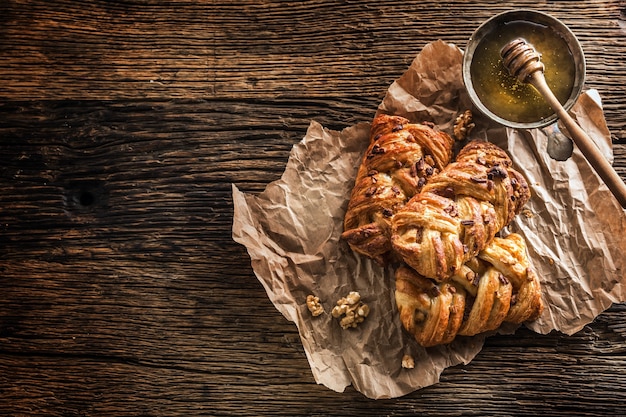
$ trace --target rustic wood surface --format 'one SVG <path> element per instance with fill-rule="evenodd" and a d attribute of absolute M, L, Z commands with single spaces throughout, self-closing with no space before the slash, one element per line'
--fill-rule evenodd
<path fill-rule="evenodd" d="M 615 305 L 576 335 L 537 335 L 523 328 L 514 335 L 491 337 L 473 362 L 445 370 L 440 383 L 395 400 L 369 400 L 350 387 L 342 395 L 314 383 L 296 328 L 273 307 L 252 271 L 245 249 L 231 239 L 232 212 L 231 183 L 248 193 L 258 193 L 283 172 L 290 148 L 302 138 L 311 119 L 335 130 L 370 120 L 388 85 L 403 72 L 425 44 L 439 38 L 463 46 L 475 27 L 496 13 L 521 6 L 546 11 L 565 22 L 578 35 L 587 56 L 587 87 L 599 89 L 615 144 L 616 170 L 626 178 L 626 3 L 622 1 L 513 1 L 509 3 L 457 1 L 251 1 L 47 0 L 5 0 L 0 3 L 0 397 L 0 416 L 205 416 L 232 415 L 310 416 L 626 415 L 626 304 Z"/>

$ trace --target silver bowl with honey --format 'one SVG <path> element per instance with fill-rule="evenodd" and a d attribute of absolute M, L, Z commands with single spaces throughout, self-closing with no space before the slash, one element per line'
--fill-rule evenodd
<path fill-rule="evenodd" d="M 509 74 L 502 61 L 500 54 L 501 48 L 513 39 L 523 38 L 538 51 L 545 66 L 544 76 L 549 86 L 566 110 L 570 109 L 575 103 L 582 91 L 585 77 L 585 58 L 581 47 L 575 36 L 562 22 L 547 14 L 532 10 L 515 10 L 499 14 L 491 18 L 478 27 L 469 40 L 463 57 L 463 79 L 470 98 L 479 111 L 493 120 L 503 125 L 515 128 L 537 128 L 547 126 L 556 122 L 557 116 L 540 94 L 531 84 L 521 82 Z"/>

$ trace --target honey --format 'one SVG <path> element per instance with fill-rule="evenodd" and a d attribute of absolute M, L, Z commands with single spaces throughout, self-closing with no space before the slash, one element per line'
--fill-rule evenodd
<path fill-rule="evenodd" d="M 485 35 L 476 47 L 470 67 L 470 72 L 476 94 L 486 108 L 499 117 L 512 122 L 521 123 L 535 123 L 553 115 L 553 111 L 533 86 L 519 81 L 508 73 L 502 62 L 500 51 L 503 46 L 515 38 L 522 38 L 534 46 L 535 50 L 541 54 L 541 60 L 545 66 L 544 74 L 547 84 L 560 102 L 564 104 L 570 96 L 574 87 L 576 72 L 575 62 L 566 42 L 561 36 L 547 26 L 525 21 L 513 21 L 501 24 Z"/>

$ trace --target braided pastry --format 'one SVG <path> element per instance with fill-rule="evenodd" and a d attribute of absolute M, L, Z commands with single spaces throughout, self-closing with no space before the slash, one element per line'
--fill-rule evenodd
<path fill-rule="evenodd" d="M 449 281 L 440 283 L 424 277 L 405 265 L 396 270 L 396 302 L 404 328 L 413 335 L 419 344 L 425 347 L 450 343 L 457 335 L 470 336 L 496 329 L 504 322 L 519 323 L 537 318 L 543 310 L 538 277 L 529 263 L 523 238 L 515 233 L 505 238 L 496 238 L 475 258 L 466 263 Z"/>
<path fill-rule="evenodd" d="M 361 162 L 344 220 L 344 231 L 342 235 L 354 251 L 367 256 L 382 264 L 386 263 L 391 248 L 390 237 L 390 220 L 394 213 L 421 189 L 429 177 L 438 172 L 451 161 L 453 140 L 447 133 L 434 130 L 431 126 L 424 124 L 412 124 L 405 118 L 398 116 L 380 115 L 373 120 L 370 136 L 370 144 Z"/>
<path fill-rule="evenodd" d="M 448 279 L 466 263 L 484 249 L 499 231 L 509 223 L 530 197 L 529 187 L 523 176 L 512 168 L 512 162 L 504 150 L 488 142 L 474 141 L 466 145 L 459 153 L 455 162 L 450 164 L 438 174 L 430 178 L 428 183 L 400 210 L 393 216 L 391 241 L 394 249 L 406 263 L 422 275 L 440 281 Z"/>

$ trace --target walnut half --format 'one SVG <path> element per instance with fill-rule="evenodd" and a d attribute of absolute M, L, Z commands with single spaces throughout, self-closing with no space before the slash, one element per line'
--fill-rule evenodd
<path fill-rule="evenodd" d="M 462 141 L 468 138 L 472 130 L 475 126 L 472 114 L 470 110 L 466 110 L 466 111 L 457 117 L 455 121 L 454 128 L 454 136 L 458 141 Z"/>
<path fill-rule="evenodd" d="M 306 299 L 306 304 L 313 317 L 315 317 L 319 316 L 324 313 L 324 308 L 320 302 L 320 301 L 319 297 L 312 295 L 308 295 Z"/>
<path fill-rule="evenodd" d="M 347 296 L 340 299 L 337 302 L 331 313 L 333 317 L 338 318 L 342 317 L 340 321 L 340 324 L 343 329 L 354 328 L 364 321 L 364 320 L 369 314 L 370 310 L 367 304 L 365 304 L 361 301 L 361 297 L 359 293 L 355 291 L 351 291 Z"/>

